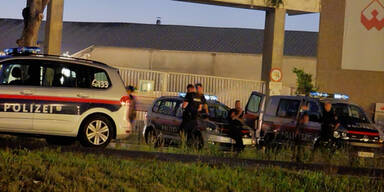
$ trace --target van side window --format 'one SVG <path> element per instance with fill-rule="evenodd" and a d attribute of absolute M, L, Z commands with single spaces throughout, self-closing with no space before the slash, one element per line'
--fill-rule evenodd
<path fill-rule="evenodd" d="M 247 109 L 248 111 L 256 113 L 259 112 L 260 102 L 261 104 L 261 98 L 262 100 L 261 96 L 256 95 L 252 95 L 249 100 L 248 104 L 247 105 Z"/>
<path fill-rule="evenodd" d="M 278 107 L 277 116 L 285 118 L 295 118 L 297 114 L 299 108 L 300 102 L 301 101 L 295 100 L 285 99 L 281 99 Z"/>
<path fill-rule="evenodd" d="M 91 87 L 94 88 L 105 89 L 109 87 L 111 83 L 110 82 L 105 71 L 95 70 L 90 73 L 92 73 L 91 76 L 93 76 L 91 83 Z"/>
<path fill-rule="evenodd" d="M 48 62 L 44 62 L 41 66 L 40 78 L 41 86 L 48 87 L 65 87 L 72 88 L 103 89 L 110 88 L 111 84 L 107 74 L 104 70 L 94 67 L 77 64 L 55 62 L 55 63 Z"/>
<path fill-rule="evenodd" d="M 1 67 L 0 76 L 0 85 L 31 86 L 40 86 L 40 79 L 39 75 L 41 72 L 40 66 L 38 65 L 29 64 L 29 63 L 22 61 L 11 61 L 0 65 L 2 66 Z"/>

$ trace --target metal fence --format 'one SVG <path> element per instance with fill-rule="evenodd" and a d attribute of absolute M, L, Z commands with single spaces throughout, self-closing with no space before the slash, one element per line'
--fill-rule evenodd
<path fill-rule="evenodd" d="M 240 100 L 244 107 L 252 91 L 264 92 L 265 88 L 265 83 L 262 81 L 257 81 L 222 77 L 202 75 L 168 72 L 161 72 L 148 70 L 125 68 L 119 68 L 120 74 L 126 86 L 131 85 L 136 87 L 140 90 L 137 92 L 138 104 L 138 109 L 139 111 L 137 116 L 136 131 L 140 131 L 143 125 L 143 121 L 145 118 L 145 112 L 154 99 L 161 96 L 174 96 L 181 92 L 185 92 L 187 84 L 201 83 L 203 85 L 205 94 L 218 96 L 217 97 L 219 101 L 233 108 L 235 100 Z M 152 91 L 148 92 L 142 92 L 140 91 L 142 84 L 141 82 L 151 82 L 152 87 Z"/>
<path fill-rule="evenodd" d="M 126 85 L 132 85 L 140 89 L 140 81 L 149 81 L 153 82 L 153 92 L 138 92 L 139 96 L 150 97 L 157 97 L 167 95 L 177 95 L 177 93 L 186 91 L 186 85 L 189 84 L 201 83 L 203 85 L 205 94 L 213 95 L 217 96 L 219 101 L 231 107 L 233 106 L 235 100 L 240 100 L 244 106 L 245 105 L 252 91 L 264 92 L 265 86 L 264 81 L 258 81 L 212 76 L 180 73 L 168 72 L 160 72 L 147 70 L 124 68 L 120 68 L 119 71 L 122 78 Z"/>

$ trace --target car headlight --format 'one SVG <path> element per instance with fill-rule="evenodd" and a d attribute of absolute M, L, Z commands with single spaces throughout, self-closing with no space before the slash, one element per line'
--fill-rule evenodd
<path fill-rule="evenodd" d="M 336 138 L 340 138 L 340 133 L 338 131 L 334 131 L 333 135 L 335 139 Z"/>
<path fill-rule="evenodd" d="M 347 137 L 347 133 L 346 132 L 342 132 L 341 135 L 343 137 Z"/>

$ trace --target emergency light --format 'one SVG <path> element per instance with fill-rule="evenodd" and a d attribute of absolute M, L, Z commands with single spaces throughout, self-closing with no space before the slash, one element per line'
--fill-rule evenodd
<path fill-rule="evenodd" d="M 310 95 L 311 97 L 322 98 L 330 98 L 337 99 L 348 100 L 349 98 L 349 96 L 347 95 L 335 93 L 333 94 L 327 93 L 315 92 L 311 92 Z"/>
<path fill-rule="evenodd" d="M 19 47 L 17 48 L 9 48 L 4 50 L 4 53 L 7 55 L 22 55 L 35 54 L 39 54 L 41 51 L 42 50 L 38 47 Z"/>
<path fill-rule="evenodd" d="M 211 95 L 204 95 L 206 100 L 210 100 L 217 101 L 218 100 L 217 96 Z M 177 94 L 179 95 L 177 96 L 181 97 L 185 97 L 186 95 L 186 93 L 181 92 Z"/>

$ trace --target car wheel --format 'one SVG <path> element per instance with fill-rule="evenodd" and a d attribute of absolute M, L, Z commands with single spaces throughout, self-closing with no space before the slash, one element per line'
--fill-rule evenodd
<path fill-rule="evenodd" d="M 148 130 L 145 135 L 145 140 L 146 144 L 150 145 L 154 145 L 157 139 L 157 135 L 154 129 L 152 129 L 152 128 Z"/>
<path fill-rule="evenodd" d="M 89 147 L 103 147 L 107 146 L 110 142 L 114 133 L 113 125 L 112 124 L 109 119 L 103 116 L 97 115 L 96 115 L 89 118 L 87 119 L 83 125 L 81 129 L 80 136 L 80 141 L 82 145 Z"/>
<path fill-rule="evenodd" d="M 45 138 L 46 142 L 50 145 L 71 145 L 75 143 L 76 139 L 77 138 L 65 137 L 55 136 L 52 136 Z"/>

